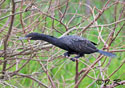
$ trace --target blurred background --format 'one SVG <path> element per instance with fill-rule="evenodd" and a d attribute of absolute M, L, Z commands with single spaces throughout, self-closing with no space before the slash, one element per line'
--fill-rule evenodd
<path fill-rule="evenodd" d="M 115 79 L 121 79 L 117 82 L 122 82 L 125 78 L 124 73 L 125 75 L 125 70 L 123 70 L 125 61 L 125 4 L 124 0 L 1 0 L 0 3 L 0 87 L 3 88 L 74 88 L 72 87 L 79 88 L 99 88 L 105 85 L 110 86 L 118 86 L 115 88 L 123 88 L 123 85 L 119 85 L 113 84 Z M 63 56 L 64 50 L 58 48 L 44 41 L 39 41 L 19 40 L 19 37 L 24 37 L 27 33 L 35 32 L 42 33 L 57 37 L 61 37 L 67 35 L 77 35 L 88 39 L 96 43 L 99 50 L 100 49 L 114 53 L 118 56 L 114 58 L 110 58 L 105 56 L 101 56 L 96 53 L 89 55 L 85 55 L 85 57 L 79 58 L 78 63 L 74 62 L 67 58 Z M 104 83 L 106 79 L 110 79 L 109 83 Z M 100 85 L 96 80 L 100 79 Z M 80 82 L 77 86 L 77 83 L 81 78 Z M 85 75 L 85 78 L 81 79 L 84 75 Z M 88 73 L 85 72 L 89 69 Z M 101 59 L 98 62 L 97 59 Z"/>

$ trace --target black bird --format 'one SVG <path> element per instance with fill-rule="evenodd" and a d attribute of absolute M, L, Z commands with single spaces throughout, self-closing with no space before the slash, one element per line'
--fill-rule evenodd
<path fill-rule="evenodd" d="M 48 42 L 58 47 L 67 51 L 68 52 L 64 53 L 64 56 L 68 56 L 68 57 L 72 54 L 76 54 L 78 55 L 73 58 L 70 59 L 73 61 L 75 61 L 75 57 L 76 59 L 83 56 L 85 55 L 83 54 L 89 54 L 97 52 L 106 56 L 111 57 L 115 57 L 116 55 L 109 52 L 108 52 L 101 50 L 100 50 L 95 47 L 96 43 L 93 42 L 88 40 L 85 38 L 74 35 L 69 35 L 59 38 L 54 37 L 49 35 L 37 33 L 31 33 L 29 34 L 24 37 L 20 37 L 20 39 L 25 39 L 30 38 L 30 40 L 43 40 Z"/>

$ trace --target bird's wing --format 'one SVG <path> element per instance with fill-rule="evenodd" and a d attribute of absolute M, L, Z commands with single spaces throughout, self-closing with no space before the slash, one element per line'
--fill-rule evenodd
<path fill-rule="evenodd" d="M 97 45 L 97 44 L 91 41 L 89 41 L 95 45 Z"/>
<path fill-rule="evenodd" d="M 88 53 L 92 53 L 96 51 L 97 51 L 97 49 L 94 45 L 94 43 L 93 45 L 90 41 L 86 40 L 77 40 L 79 41 L 73 41 L 71 46 L 70 44 L 70 47 L 75 49 L 76 51 L 81 52 Z"/>
<path fill-rule="evenodd" d="M 97 51 L 97 49 L 94 45 L 93 43 L 92 43 L 88 40 L 84 38 L 82 38 L 78 36 L 70 36 L 72 37 L 68 36 L 66 37 L 60 38 L 63 40 L 61 41 L 65 41 L 62 43 L 64 43 L 71 49 L 77 52 L 81 52 L 82 54 L 82 52 L 87 53 L 92 53 Z"/>

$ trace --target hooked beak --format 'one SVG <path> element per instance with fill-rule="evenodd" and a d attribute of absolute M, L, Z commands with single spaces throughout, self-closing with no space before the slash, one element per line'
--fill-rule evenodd
<path fill-rule="evenodd" d="M 23 39 L 27 40 L 25 39 L 29 40 L 32 38 L 30 37 L 19 37 L 19 40 L 25 40 Z"/>

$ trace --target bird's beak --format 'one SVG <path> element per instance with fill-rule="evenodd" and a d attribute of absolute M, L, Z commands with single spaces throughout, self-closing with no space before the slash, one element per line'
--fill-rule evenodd
<path fill-rule="evenodd" d="M 29 40 L 32 38 L 30 37 L 19 37 L 19 40 L 25 40 L 23 39 L 27 40 L 25 39 Z"/>

